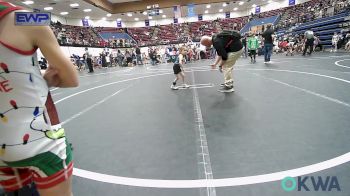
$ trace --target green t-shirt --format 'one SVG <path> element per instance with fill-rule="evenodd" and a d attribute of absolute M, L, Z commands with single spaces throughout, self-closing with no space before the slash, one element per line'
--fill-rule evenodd
<path fill-rule="evenodd" d="M 253 37 L 249 37 L 247 43 L 248 50 L 255 50 L 259 48 L 259 43 L 257 38 L 255 37 L 257 36 L 251 36 Z"/>

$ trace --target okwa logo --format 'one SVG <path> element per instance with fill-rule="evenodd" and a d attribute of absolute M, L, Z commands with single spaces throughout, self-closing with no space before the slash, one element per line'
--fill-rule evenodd
<path fill-rule="evenodd" d="M 324 178 L 320 176 L 316 177 L 312 176 L 306 176 L 304 177 L 296 177 L 298 178 L 287 177 L 282 180 L 281 185 L 283 190 L 288 192 L 293 191 L 297 189 L 297 191 L 329 191 L 327 192 L 334 191 L 341 191 L 341 189 L 338 180 L 336 176 L 328 176 Z"/>

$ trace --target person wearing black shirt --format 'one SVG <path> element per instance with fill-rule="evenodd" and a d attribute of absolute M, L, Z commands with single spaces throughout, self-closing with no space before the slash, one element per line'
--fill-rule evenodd
<path fill-rule="evenodd" d="M 134 52 L 136 52 L 137 64 L 139 65 L 143 65 L 142 57 L 141 56 L 141 52 L 139 47 L 136 47 L 136 51 Z M 141 64 L 138 63 L 141 62 Z"/>
<path fill-rule="evenodd" d="M 247 58 L 248 54 L 247 47 L 247 37 L 245 34 L 243 38 L 242 37 L 242 42 L 244 49 L 243 53 L 245 58 Z"/>
<path fill-rule="evenodd" d="M 270 62 L 271 54 L 272 56 L 273 44 L 273 37 L 272 37 L 274 33 L 273 29 L 271 24 L 268 24 L 267 27 L 266 31 L 262 34 L 262 36 L 264 39 L 264 51 L 265 61 L 263 62 L 267 63 Z"/>
<path fill-rule="evenodd" d="M 42 69 L 46 70 L 47 68 L 47 60 L 45 58 L 41 57 L 41 60 L 43 61 L 39 61 L 39 62 L 41 69 Z"/>
<path fill-rule="evenodd" d="M 307 51 L 309 47 L 310 49 L 310 50 L 308 54 L 311 55 L 313 51 L 314 43 L 314 35 L 313 31 L 309 30 L 308 29 L 305 33 L 305 44 L 303 54 L 304 57 Z"/>
<path fill-rule="evenodd" d="M 94 72 L 92 62 L 92 56 L 90 52 L 89 54 L 88 48 L 85 48 L 85 55 L 84 55 L 86 59 L 87 65 L 89 69 L 89 72 L 87 73 L 92 73 Z"/>
<path fill-rule="evenodd" d="M 212 36 L 214 37 L 204 36 L 201 39 L 201 44 L 207 47 L 211 47 L 213 45 L 217 53 L 216 61 L 215 62 L 212 66 L 214 69 L 218 64 L 221 72 L 222 70 L 224 73 L 224 79 L 225 83 L 221 85 L 222 87 L 223 88 L 218 91 L 226 93 L 230 92 L 234 92 L 233 84 L 233 80 L 232 73 L 233 67 L 237 60 L 241 55 L 243 51 L 242 49 L 243 47 L 240 37 L 235 39 L 230 38 L 229 40 L 226 40 L 216 35 Z"/>
<path fill-rule="evenodd" d="M 151 49 L 149 53 L 149 56 L 151 60 L 151 64 L 154 65 L 156 65 L 157 61 L 156 51 L 153 49 Z"/>
<path fill-rule="evenodd" d="M 102 67 L 107 68 L 106 54 L 106 53 L 104 50 L 100 55 L 100 56 L 102 60 Z"/>

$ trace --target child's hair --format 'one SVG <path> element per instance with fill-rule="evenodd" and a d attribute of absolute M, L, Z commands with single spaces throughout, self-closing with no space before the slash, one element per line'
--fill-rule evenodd
<path fill-rule="evenodd" d="M 185 50 L 187 50 L 187 48 L 183 46 L 179 48 L 179 53 L 181 53 Z"/>

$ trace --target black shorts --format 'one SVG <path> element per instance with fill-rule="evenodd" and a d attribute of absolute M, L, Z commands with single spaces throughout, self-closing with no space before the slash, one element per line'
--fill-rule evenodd
<path fill-rule="evenodd" d="M 249 54 L 250 56 L 253 55 L 253 56 L 256 55 L 256 50 L 249 50 Z"/>
<path fill-rule="evenodd" d="M 173 67 L 173 70 L 175 75 L 180 73 L 181 72 L 182 72 L 181 68 L 179 64 L 175 64 Z"/>

